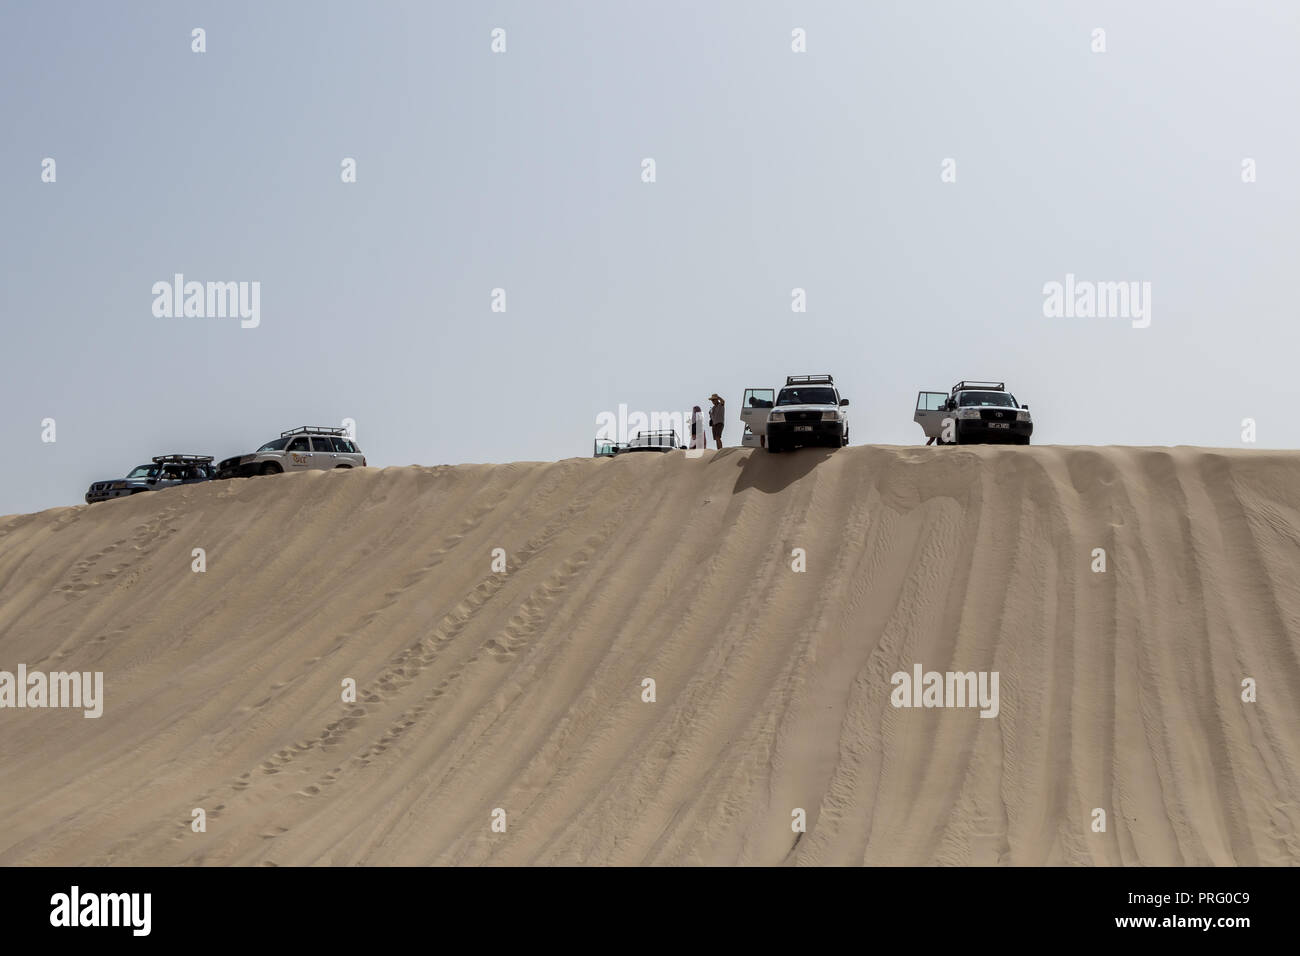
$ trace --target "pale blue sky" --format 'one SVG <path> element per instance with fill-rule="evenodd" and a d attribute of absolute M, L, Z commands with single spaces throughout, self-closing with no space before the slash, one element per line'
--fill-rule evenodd
<path fill-rule="evenodd" d="M 1294 447 L 1300 244 L 1300 3 L 722 2 L 305 3 L 6 3 L 0 10 L 0 229 L 4 468 L 0 470 L 0 515 L 80 502 L 86 486 L 169 450 L 229 455 L 250 450 L 288 427 L 353 419 L 371 465 L 548 459 L 590 454 L 597 413 L 624 404 L 647 411 L 688 408 L 716 389 L 729 400 L 731 445 L 744 386 L 779 384 L 785 374 L 831 370 L 851 402 L 853 443 L 920 444 L 911 415 L 916 391 L 977 377 L 1003 378 L 1034 412 L 1039 443 L 1241 445 L 1241 419 L 1256 418 L 1260 447 Z M 241 330 L 236 319 L 155 319 L 151 286 L 179 271 L 189 279 L 261 281 L 261 327 Z M 1152 283 L 1152 327 L 1138 330 L 1122 319 L 1045 319 L 1041 288 L 1065 277 Z M 808 314 L 790 313 L 791 288 L 807 289 Z M 358 160 L 358 183 L 340 183 L 342 157 Z M 808 53 L 790 52 L 792 28 L 807 29 Z M 492 288 L 507 289 L 508 313 L 490 312 Z M 1258 183 L 1241 183 L 1242 157 L 1257 160 Z M 507 30 L 508 53 L 490 52 L 492 28 Z M 207 29 L 207 53 L 189 51 L 194 26 Z M 939 182 L 944 157 L 957 159 L 957 183 Z M 57 160 L 57 183 L 40 182 L 42 158 Z M 656 159 L 658 182 L 640 182 L 642 158 Z M 57 443 L 40 442 L 43 418 L 57 420 Z M 1106 29 L 1107 53 L 1090 52 L 1093 28 Z"/>

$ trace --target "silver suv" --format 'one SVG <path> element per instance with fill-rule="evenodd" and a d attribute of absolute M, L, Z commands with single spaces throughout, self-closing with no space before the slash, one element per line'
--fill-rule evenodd
<path fill-rule="evenodd" d="M 345 469 L 366 466 L 366 459 L 357 445 L 347 435 L 346 429 L 315 426 L 304 426 L 283 432 L 280 437 L 261 446 L 256 452 L 223 460 L 218 467 L 217 478 L 225 478 L 280 474 L 287 471 Z"/>

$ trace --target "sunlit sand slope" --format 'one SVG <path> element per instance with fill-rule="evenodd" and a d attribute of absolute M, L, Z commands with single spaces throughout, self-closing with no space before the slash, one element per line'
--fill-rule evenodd
<path fill-rule="evenodd" d="M 748 450 L 531 463 L 313 473 L 228 481 L 0 520 L 0 670 L 103 671 L 103 717 L 87 720 L 79 710 L 0 709 L 0 864 L 1300 864 L 1300 454 L 1189 449 L 855 447 L 772 456 Z M 923 671 L 998 672 L 998 709 L 893 707 L 891 675 Z M 341 700 L 345 679 L 356 680 L 356 703 Z M 191 828 L 196 807 L 206 812 L 206 833 Z"/>

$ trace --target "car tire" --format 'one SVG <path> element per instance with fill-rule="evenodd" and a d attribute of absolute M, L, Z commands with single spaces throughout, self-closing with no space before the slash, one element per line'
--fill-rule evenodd
<path fill-rule="evenodd" d="M 280 474 L 284 471 L 276 462 L 265 462 L 260 469 L 260 475 L 267 475 L 267 476 Z"/>
<path fill-rule="evenodd" d="M 353 466 L 346 464 L 340 464 L 336 465 L 334 470 L 350 470 Z"/>
<path fill-rule="evenodd" d="M 784 446 L 780 443 L 769 438 L 766 447 L 768 452 L 774 454 L 780 453 L 783 449 Z"/>

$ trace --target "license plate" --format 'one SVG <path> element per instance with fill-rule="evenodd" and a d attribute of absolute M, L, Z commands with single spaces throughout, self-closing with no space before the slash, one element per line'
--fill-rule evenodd
<path fill-rule="evenodd" d="M 993 428 L 1009 428 L 1011 423 L 1001 422 L 992 422 L 988 423 L 988 427 Z"/>
<path fill-rule="evenodd" d="M 795 425 L 793 431 L 813 431 L 813 426 L 809 425 Z"/>

